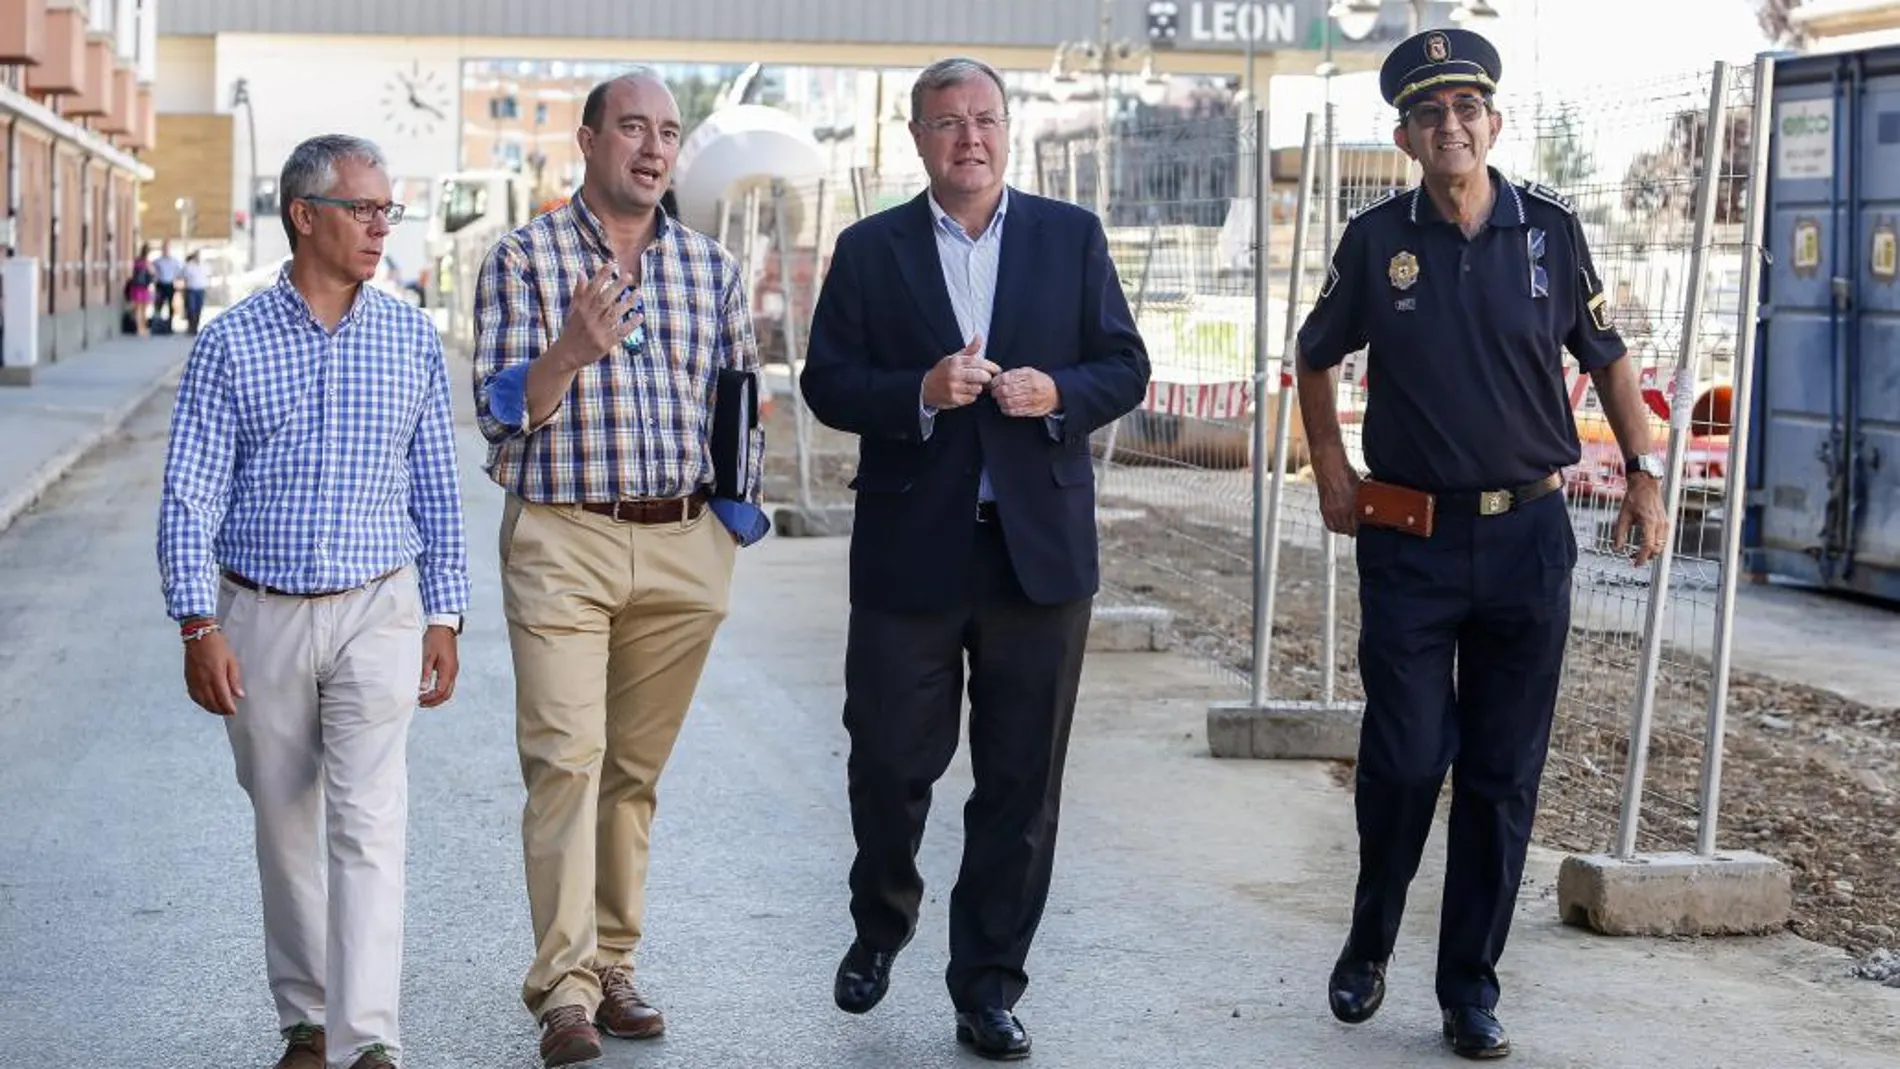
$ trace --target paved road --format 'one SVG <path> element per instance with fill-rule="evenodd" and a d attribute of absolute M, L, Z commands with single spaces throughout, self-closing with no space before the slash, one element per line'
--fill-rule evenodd
<path fill-rule="evenodd" d="M 167 409 L 161 399 L 0 539 L 0 941 L 0 1067 L 269 1066 L 277 1052 L 263 966 L 248 813 L 219 724 L 187 703 L 153 575 L 151 533 Z M 1453 1064 L 1437 1037 L 1429 974 L 1436 860 L 1416 897 L 1386 1009 L 1374 1023 L 1350 1031 L 1325 1015 L 1319 987 L 1338 941 L 1351 865 L 1350 801 L 1318 765 L 1210 761 L 1200 727 L 1212 677 L 1173 655 L 1131 654 L 1093 660 L 1078 727 L 1054 900 L 1022 1007 L 1042 1067 L 1373 1066 Z M 839 1014 L 828 1001 L 832 964 L 849 937 L 843 885 L 848 852 L 838 708 L 843 543 L 773 541 L 743 555 L 737 605 L 662 792 L 643 983 L 672 1021 L 664 1041 L 612 1045 L 603 1066 L 917 1069 L 978 1064 L 953 1044 L 942 994 L 944 895 L 957 858 L 957 810 L 969 786 L 960 762 L 942 788 L 923 858 L 931 889 L 923 928 L 884 1007 L 864 1019 Z M 1900 1043 L 1900 993 L 1845 978 L 1844 960 L 1790 938 L 1705 945 L 1600 940 L 1557 926 L 1547 895 L 1553 865 L 1537 859 L 1506 970 L 1507 1010 L 1524 1066 L 1886 1066 Z M 492 564 L 498 501 L 475 470 L 477 453 L 464 428 L 477 589 L 459 695 L 450 707 L 421 714 L 414 728 L 412 858 L 405 1013 L 408 1069 L 533 1068 L 534 1029 L 515 994 L 529 948 L 518 849 L 519 777 L 513 756 L 510 684 Z"/>

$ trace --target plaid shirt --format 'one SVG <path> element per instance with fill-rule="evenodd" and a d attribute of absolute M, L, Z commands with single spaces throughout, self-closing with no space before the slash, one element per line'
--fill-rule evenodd
<path fill-rule="evenodd" d="M 288 593 L 352 589 L 414 561 L 427 615 L 461 614 L 467 607 L 469 584 L 449 388 L 440 337 L 429 319 L 394 297 L 365 285 L 333 334 L 324 329 L 284 270 L 273 286 L 240 301 L 198 336 L 178 390 L 164 474 L 158 529 L 158 560 L 169 614 L 176 619 L 216 613 L 219 564 L 253 581 Z"/>
<path fill-rule="evenodd" d="M 577 195 L 503 238 L 484 261 L 474 294 L 477 336 L 473 361 L 478 422 L 491 446 L 486 468 L 497 484 L 531 502 L 566 504 L 685 496 L 714 482 L 709 445 L 717 371 L 723 367 L 757 370 L 759 362 L 742 274 L 735 259 L 715 241 L 661 214 L 655 238 L 641 258 L 644 345 L 611 354 L 581 369 L 561 404 L 546 421 L 524 430 L 526 370 L 559 336 L 574 289 L 613 256 L 597 219 Z M 753 428 L 743 498 L 755 506 L 760 499 L 764 432 Z"/>

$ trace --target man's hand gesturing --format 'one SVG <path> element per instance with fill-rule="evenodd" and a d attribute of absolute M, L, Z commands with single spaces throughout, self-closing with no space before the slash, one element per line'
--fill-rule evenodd
<path fill-rule="evenodd" d="M 978 355 L 983 341 L 979 335 L 972 338 L 964 348 L 941 359 L 926 376 L 923 386 L 923 402 L 938 411 L 960 407 L 975 402 L 1001 368 Z"/>
<path fill-rule="evenodd" d="M 572 368 L 583 367 L 600 359 L 612 351 L 640 325 L 641 317 L 627 315 L 634 308 L 633 293 L 619 281 L 617 266 L 609 262 L 578 286 L 571 301 L 556 345 L 562 350 Z"/>

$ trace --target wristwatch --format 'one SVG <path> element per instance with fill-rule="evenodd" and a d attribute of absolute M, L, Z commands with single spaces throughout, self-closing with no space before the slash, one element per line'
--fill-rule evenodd
<path fill-rule="evenodd" d="M 1664 475 L 1664 469 L 1662 461 L 1652 454 L 1624 457 L 1624 468 L 1626 476 L 1639 472 L 1661 482 Z"/>

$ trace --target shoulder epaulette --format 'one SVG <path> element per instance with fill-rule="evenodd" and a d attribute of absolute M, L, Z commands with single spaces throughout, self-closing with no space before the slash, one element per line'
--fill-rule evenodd
<path fill-rule="evenodd" d="M 1408 191 L 1402 188 L 1391 190 L 1360 207 L 1349 215 L 1349 221 L 1357 218 L 1396 200 Z"/>
<path fill-rule="evenodd" d="M 1550 187 L 1536 181 L 1525 181 L 1521 187 L 1526 193 L 1538 199 L 1555 206 L 1567 214 L 1575 214 L 1575 210 L 1570 201 Z"/>

